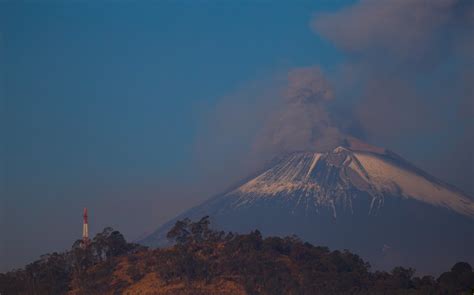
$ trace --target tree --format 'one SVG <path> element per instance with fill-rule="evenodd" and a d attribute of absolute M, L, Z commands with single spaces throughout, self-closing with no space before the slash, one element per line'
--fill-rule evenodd
<path fill-rule="evenodd" d="M 185 220 L 179 220 L 167 234 L 167 238 L 175 241 L 179 244 L 185 244 L 188 240 L 191 234 L 189 230 L 189 226 L 191 222 L 191 220 L 187 218 L 183 219 Z"/>
<path fill-rule="evenodd" d="M 447 293 L 459 293 L 468 291 L 474 288 L 474 272 L 472 272 L 472 268 L 469 263 L 463 262 L 457 262 L 451 269 L 451 271 L 443 273 L 438 279 L 439 286 Z"/>
<path fill-rule="evenodd" d="M 212 231 L 209 227 L 210 223 L 209 216 L 205 216 L 198 221 L 194 222 L 187 218 L 176 222 L 175 224 L 167 234 L 168 239 L 176 241 L 178 245 L 182 245 L 192 243 L 198 244 L 207 241 L 217 241 L 223 238 L 225 234 L 224 232 Z"/>
<path fill-rule="evenodd" d="M 106 227 L 103 231 L 97 234 L 96 235 L 93 239 L 91 246 L 94 250 L 96 255 L 100 262 L 107 258 L 106 257 L 107 240 L 112 232 L 115 231 L 110 227 Z"/>
<path fill-rule="evenodd" d="M 392 270 L 392 274 L 395 282 L 397 286 L 399 286 L 403 289 L 407 289 L 415 287 L 414 286 L 412 280 L 413 277 L 416 271 L 412 268 L 396 267 Z"/>
<path fill-rule="evenodd" d="M 472 268 L 470 264 L 466 262 L 458 262 L 452 267 L 451 272 L 456 273 L 454 274 L 459 274 L 468 273 L 472 272 Z"/>
<path fill-rule="evenodd" d="M 106 257 L 109 258 L 121 255 L 125 253 L 129 250 L 131 249 L 130 245 L 127 243 L 123 235 L 118 231 L 114 231 L 110 233 L 110 234 L 106 239 Z"/>

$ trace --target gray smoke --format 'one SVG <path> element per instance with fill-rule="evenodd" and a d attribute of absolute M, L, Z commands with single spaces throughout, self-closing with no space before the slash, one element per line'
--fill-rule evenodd
<path fill-rule="evenodd" d="M 291 69 L 288 73 L 285 87 L 283 89 L 280 99 L 281 101 L 280 108 L 272 114 L 264 124 L 262 130 L 260 130 L 256 139 L 255 149 L 264 153 L 268 153 L 272 155 L 299 150 L 328 150 L 341 142 L 343 135 L 338 125 L 328 110 L 329 106 L 334 99 L 334 92 L 329 82 L 318 66 L 299 68 Z"/>
<path fill-rule="evenodd" d="M 473 86 L 474 78 L 472 72 L 474 45 L 474 2 L 470 0 L 376 0 L 363 0 L 355 5 L 334 13 L 316 15 L 312 24 L 317 33 L 328 39 L 349 56 L 349 62 L 344 65 L 341 78 L 346 78 L 349 74 L 353 79 L 351 87 L 360 89 L 360 100 L 356 108 L 357 117 L 371 135 L 382 136 L 387 135 L 392 136 L 394 132 L 429 130 L 431 128 L 438 129 L 443 123 L 438 120 L 446 120 L 446 104 L 460 114 L 465 111 L 467 105 L 472 115 Z M 390 131 L 389 126 L 398 126 L 400 130 Z"/>
<path fill-rule="evenodd" d="M 346 101 L 353 100 L 352 113 L 369 140 L 418 158 L 423 157 L 419 164 L 443 178 L 458 184 L 469 191 L 474 192 L 472 181 L 466 181 L 473 176 L 474 92 L 474 74 L 474 0 L 361 0 L 354 5 L 335 12 L 319 14 L 315 16 L 311 24 L 315 32 L 331 42 L 349 58 L 341 67 L 333 86 L 344 96 L 337 98 Z M 423 154 L 416 154 L 411 150 L 416 144 L 427 151 Z M 465 175 L 464 180 L 458 175 Z"/>

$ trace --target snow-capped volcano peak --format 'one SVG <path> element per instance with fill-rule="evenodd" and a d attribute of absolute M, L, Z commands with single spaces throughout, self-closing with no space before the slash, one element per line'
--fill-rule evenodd
<path fill-rule="evenodd" d="M 166 245 L 166 234 L 176 221 L 185 218 L 197 219 L 208 214 L 218 228 L 239 232 L 259 229 L 265 234 L 289 235 L 296 234 L 304 240 L 338 249 L 353 249 L 365 257 L 369 257 L 380 267 L 390 269 L 399 263 L 392 259 L 393 254 L 418 268 L 430 269 L 434 265 L 441 265 L 461 260 L 474 262 L 474 201 L 464 193 L 419 169 L 391 151 L 370 145 L 354 138 L 349 138 L 339 146 L 328 151 L 295 152 L 284 157 L 250 180 L 246 180 L 235 188 L 216 196 L 185 212 L 163 225 L 143 241 L 147 245 Z M 392 250 L 387 253 L 379 252 L 384 245 L 390 245 Z M 432 257 L 447 257 L 444 263 Z"/>
<path fill-rule="evenodd" d="M 474 217 L 474 203 L 468 196 L 457 190 L 432 177 L 405 161 L 400 157 L 386 150 L 366 145 L 365 146 L 351 144 L 347 147 L 340 146 L 329 152 L 322 153 L 312 152 L 300 152 L 292 154 L 258 176 L 230 192 L 226 196 L 235 198 L 234 206 L 248 206 L 255 202 L 265 199 L 277 198 L 293 204 L 296 208 L 304 205 L 305 209 L 328 207 L 333 211 L 333 216 L 337 216 L 338 207 L 348 208 L 353 211 L 352 205 L 354 198 L 368 198 L 370 206 L 368 208 L 369 213 L 375 213 L 384 203 L 384 199 L 388 197 L 398 197 L 412 199 L 433 205 L 447 208 L 462 214 Z"/>

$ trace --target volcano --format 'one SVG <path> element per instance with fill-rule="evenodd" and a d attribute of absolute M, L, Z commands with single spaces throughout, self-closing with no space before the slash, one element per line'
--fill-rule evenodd
<path fill-rule="evenodd" d="M 458 261 L 474 262 L 474 200 L 458 189 L 432 176 L 411 164 L 398 155 L 388 150 L 370 145 L 358 140 L 350 139 L 334 149 L 324 152 L 295 152 L 282 157 L 258 175 L 242 182 L 235 187 L 187 211 L 166 223 L 141 242 L 150 246 L 163 246 L 167 244 L 166 233 L 177 220 L 185 218 L 196 219 L 209 214 L 215 227 L 226 231 L 243 232 L 258 229 L 265 235 L 296 235 L 306 241 L 335 249 L 348 249 L 371 261 L 375 269 L 389 269 L 397 265 L 411 266 L 423 273 L 435 274 Z"/>

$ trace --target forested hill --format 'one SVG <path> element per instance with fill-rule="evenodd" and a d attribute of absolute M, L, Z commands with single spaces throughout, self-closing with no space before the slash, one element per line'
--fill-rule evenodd
<path fill-rule="evenodd" d="M 45 255 L 22 269 L 0 274 L 0 291 L 1 295 L 16 294 L 181 294 L 455 294 L 473 294 L 474 282 L 474 273 L 469 263 L 459 262 L 436 279 L 430 276 L 415 277 L 413 269 L 398 267 L 389 272 L 370 271 L 370 265 L 358 256 L 348 251 L 335 251 L 305 243 L 295 237 L 262 237 L 258 230 L 247 234 L 236 234 L 214 231 L 209 228 L 209 221 L 206 217 L 196 222 L 185 220 L 177 222 L 168 234 L 168 238 L 176 240 L 175 246 L 162 249 L 149 249 L 139 245 L 127 243 L 120 233 L 109 228 L 98 234 L 84 250 L 80 245 L 80 240 L 75 243 L 70 251 Z"/>

